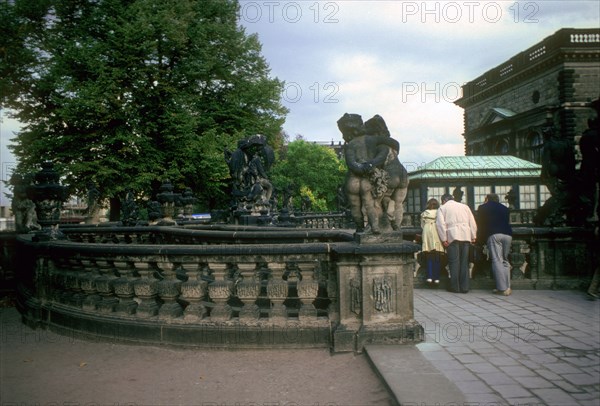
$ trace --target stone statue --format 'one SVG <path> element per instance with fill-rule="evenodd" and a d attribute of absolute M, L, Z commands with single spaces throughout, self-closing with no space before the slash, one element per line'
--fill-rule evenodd
<path fill-rule="evenodd" d="M 544 146 L 542 156 L 541 180 L 547 187 L 551 194 L 551 196 L 536 214 L 535 223 L 539 225 L 558 226 L 563 226 L 567 224 L 570 211 L 573 201 L 573 191 L 572 183 L 575 177 L 575 158 L 573 145 L 570 140 L 560 137 L 558 133 L 552 128 L 546 128 L 543 130 L 544 138 Z"/>
<path fill-rule="evenodd" d="M 505 201 L 506 200 L 508 204 L 508 208 L 511 210 L 515 210 L 516 209 L 517 195 L 513 188 L 512 188 L 506 193 L 505 197 Z"/>
<path fill-rule="evenodd" d="M 93 183 L 88 183 L 87 208 L 87 215 L 85 219 L 85 224 L 97 224 L 99 221 L 99 215 L 100 207 L 99 203 L 100 193 Z"/>
<path fill-rule="evenodd" d="M 596 117 L 588 120 L 588 128 L 583 133 L 580 139 L 579 144 L 582 159 L 579 171 L 578 182 L 579 189 L 577 194 L 581 208 L 581 219 L 584 222 L 599 221 L 600 217 L 600 206 L 598 203 L 600 180 L 600 99 L 594 101 L 591 105 L 596 111 Z"/>
<path fill-rule="evenodd" d="M 134 198 L 133 192 L 130 188 L 127 192 L 125 201 L 124 201 L 122 206 L 121 221 L 123 225 L 128 226 L 134 226 L 138 224 L 139 220 L 139 209 L 137 204 Z"/>
<path fill-rule="evenodd" d="M 377 151 L 382 151 L 385 155 L 385 160 L 383 161 L 382 176 L 375 178 L 375 182 L 382 178 L 383 190 L 381 194 L 382 202 L 383 215 L 386 216 L 393 230 L 399 230 L 403 219 L 404 208 L 403 203 L 407 194 L 409 181 L 408 178 L 408 173 L 398 159 L 399 149 L 399 143 L 392 138 L 385 122 L 381 116 L 377 115 L 365 122 L 365 130 L 367 135 L 378 137 Z M 372 161 L 374 165 L 380 165 L 380 159 Z M 380 156 L 378 152 L 375 156 Z"/>
<path fill-rule="evenodd" d="M 232 193 L 237 205 L 237 210 L 245 210 L 249 208 L 255 213 L 270 207 L 270 201 L 273 191 L 273 187 L 268 178 L 267 174 L 275 159 L 274 152 L 271 147 L 267 145 L 266 138 L 262 135 L 255 135 L 251 137 L 238 142 L 238 148 L 233 152 L 225 151 L 225 158 L 229 167 L 230 173 L 233 183 L 233 188 Z"/>
<path fill-rule="evenodd" d="M 402 204 L 405 197 L 408 184 L 407 172 L 397 159 L 399 148 L 398 142 L 391 138 L 384 121 L 380 116 L 374 116 L 365 126 L 360 115 L 346 113 L 337 123 L 346 143 L 344 147 L 344 154 L 348 170 L 344 186 L 352 217 L 357 227 L 357 232 L 369 231 L 374 234 L 381 233 L 382 216 L 386 216 L 391 202 L 394 202 L 394 209 L 390 224 L 394 230 L 399 229 L 402 221 L 403 209 Z M 365 228 L 365 214 L 369 229 Z"/>
<path fill-rule="evenodd" d="M 13 174 L 10 180 L 10 184 L 13 185 L 13 197 L 11 207 L 13 213 L 15 217 L 15 228 L 17 232 L 27 232 L 41 229 L 41 226 L 38 224 L 35 203 L 27 196 L 27 188 L 32 184 L 33 180 L 32 175 L 26 176 L 24 177 L 18 174 Z"/>

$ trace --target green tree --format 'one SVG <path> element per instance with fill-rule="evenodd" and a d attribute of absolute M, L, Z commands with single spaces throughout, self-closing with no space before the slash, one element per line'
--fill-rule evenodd
<path fill-rule="evenodd" d="M 300 198 L 309 198 L 312 204 L 312 209 L 316 211 L 332 211 L 338 209 L 338 189 L 342 185 L 346 170 L 346 166 L 343 160 L 340 160 L 332 149 L 300 139 L 289 143 L 285 148 L 280 151 L 280 160 L 272 170 L 271 177 L 273 183 L 277 190 L 284 191 L 288 186 L 292 186 L 295 198 L 294 205 L 300 207 Z"/>
<path fill-rule="evenodd" d="M 75 193 L 83 195 L 88 183 L 94 182 L 104 197 L 117 204 L 128 188 L 147 196 L 156 192 L 162 180 L 168 178 L 178 188 L 191 187 L 208 210 L 225 200 L 225 190 L 229 174 L 223 155 L 224 149 L 233 149 L 240 138 L 259 133 L 264 134 L 272 145 L 281 144 L 281 128 L 287 111 L 280 103 L 282 81 L 270 77 L 268 64 L 261 55 L 261 46 L 256 35 L 247 35 L 237 21 L 239 3 L 235 0 L 0 0 L 0 31 L 8 40 L 0 50 L 1 107 L 8 107 L 24 126 L 11 147 L 18 160 L 17 172 L 31 172 L 44 160 L 53 160 Z"/>

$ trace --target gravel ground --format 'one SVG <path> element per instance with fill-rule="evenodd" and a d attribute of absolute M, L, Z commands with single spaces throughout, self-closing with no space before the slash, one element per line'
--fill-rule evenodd
<path fill-rule="evenodd" d="M 371 367 L 365 355 L 356 355 L 349 353 L 331 355 L 326 349 L 302 350 L 274 350 L 238 351 L 179 349 L 150 346 L 136 346 L 99 342 L 91 342 L 58 335 L 44 330 L 33 330 L 21 324 L 17 310 L 9 307 L 0 309 L 1 333 L 0 366 L 0 405 L 70 405 L 197 405 L 210 406 L 233 405 L 239 406 L 354 405 L 393 405 L 391 397 Z"/>

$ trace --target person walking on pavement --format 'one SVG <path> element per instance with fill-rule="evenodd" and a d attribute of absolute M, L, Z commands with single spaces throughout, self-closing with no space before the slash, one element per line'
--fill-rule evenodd
<path fill-rule="evenodd" d="M 499 202 L 499 197 L 496 193 L 491 193 L 486 196 L 485 201 L 478 209 L 477 214 L 478 231 L 477 236 L 477 241 L 487 245 L 496 287 L 494 293 L 501 294 L 508 297 L 511 293 L 510 281 L 511 277 L 511 267 L 508 260 L 512 239 L 512 228 L 510 224 L 509 209 Z"/>
<path fill-rule="evenodd" d="M 451 194 L 444 194 L 441 198 L 442 202 L 442 206 L 438 209 L 436 221 L 436 226 L 439 237 L 447 251 L 447 257 L 450 274 L 450 291 L 457 293 L 467 293 L 469 290 L 469 254 L 470 244 L 476 242 L 477 226 L 470 208 L 464 204 L 456 202 Z"/>
<path fill-rule="evenodd" d="M 427 282 L 432 283 L 439 284 L 443 256 L 445 251 L 436 229 L 436 220 L 439 203 L 436 199 L 432 198 L 427 203 L 426 210 L 421 213 L 422 241 L 422 253 L 427 275 Z"/>

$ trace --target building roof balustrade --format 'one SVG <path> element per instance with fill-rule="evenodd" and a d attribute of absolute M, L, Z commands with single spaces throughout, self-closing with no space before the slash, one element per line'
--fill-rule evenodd
<path fill-rule="evenodd" d="M 592 53 L 600 60 L 600 29 L 595 28 L 583 29 L 564 28 L 492 69 L 473 80 L 466 83 L 462 88 L 463 96 L 454 103 L 464 108 L 471 98 L 492 88 L 496 85 L 513 78 L 517 75 L 526 73 L 539 63 L 552 60 L 556 55 L 570 55 L 574 52 L 579 53 Z"/>

